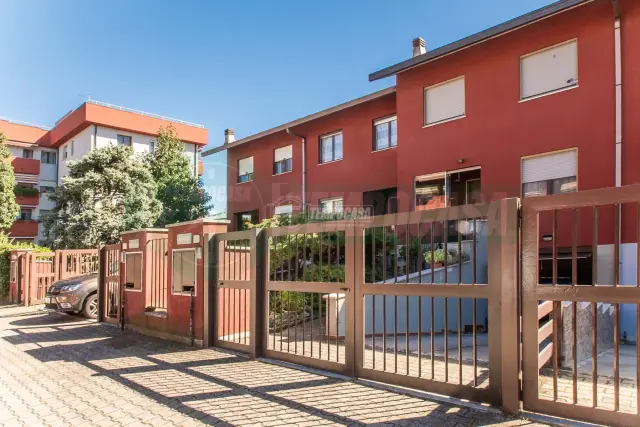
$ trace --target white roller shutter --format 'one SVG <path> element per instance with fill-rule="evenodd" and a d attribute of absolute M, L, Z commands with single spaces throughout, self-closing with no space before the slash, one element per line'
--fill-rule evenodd
<path fill-rule="evenodd" d="M 425 124 L 431 124 L 465 115 L 465 79 L 462 77 L 433 87 L 425 89 Z"/>
<path fill-rule="evenodd" d="M 571 150 L 558 153 L 541 156 L 525 159 L 522 162 L 522 184 L 542 181 L 577 176 L 577 150 Z"/>
<path fill-rule="evenodd" d="M 253 157 L 249 157 L 244 159 L 239 160 L 238 164 L 239 166 L 239 175 L 242 176 L 249 173 L 253 173 Z"/>
<path fill-rule="evenodd" d="M 292 157 L 292 145 L 287 146 L 279 148 L 275 150 L 274 157 L 274 161 L 278 162 L 287 159 L 291 159 Z"/>
<path fill-rule="evenodd" d="M 577 41 L 573 41 L 568 43 L 526 56 L 521 59 L 521 95 L 523 99 L 576 85 L 578 81 L 578 72 Z"/>

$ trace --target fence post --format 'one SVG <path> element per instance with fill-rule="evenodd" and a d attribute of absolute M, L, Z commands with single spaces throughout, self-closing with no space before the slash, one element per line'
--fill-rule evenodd
<path fill-rule="evenodd" d="M 213 264 L 211 258 L 215 252 L 213 249 L 213 239 L 211 234 L 208 233 L 203 235 L 203 249 L 204 271 L 204 290 L 203 294 L 204 302 L 204 318 L 203 347 L 205 348 L 209 347 L 212 343 L 213 338 L 212 335 L 214 329 L 213 324 L 214 319 L 213 315 L 215 311 L 212 287 L 215 271 L 214 273 Z"/>
<path fill-rule="evenodd" d="M 104 322 L 105 304 L 105 300 L 106 294 L 105 290 L 107 269 L 106 258 L 106 246 L 102 246 L 99 250 L 98 269 L 98 322 Z"/>
<path fill-rule="evenodd" d="M 262 229 L 256 229 L 253 253 L 251 257 L 251 271 L 253 286 L 250 297 L 251 317 L 251 347 L 252 356 L 255 358 L 264 356 L 264 351 L 267 347 L 268 334 L 264 330 L 269 327 L 266 318 L 268 311 L 268 297 L 266 294 L 264 285 L 266 272 L 268 271 L 268 242 Z"/>

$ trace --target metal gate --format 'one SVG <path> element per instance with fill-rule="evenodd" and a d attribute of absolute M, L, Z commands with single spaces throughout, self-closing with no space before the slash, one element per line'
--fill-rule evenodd
<path fill-rule="evenodd" d="M 506 199 L 492 203 L 404 213 L 377 217 L 357 228 L 356 237 L 356 375 L 360 377 L 498 405 L 508 412 L 518 412 L 518 355 L 517 304 L 517 229 L 518 199 Z"/>
<path fill-rule="evenodd" d="M 248 230 L 244 231 L 216 234 L 213 239 L 213 249 L 210 256 L 214 257 L 215 278 L 213 284 L 213 336 L 210 340 L 215 346 L 245 352 L 254 357 L 258 354 L 261 343 L 260 332 L 257 326 L 261 310 L 259 305 L 261 288 L 257 287 L 258 279 L 260 273 L 259 242 L 258 237 L 261 230 Z"/>
<path fill-rule="evenodd" d="M 268 357 L 350 375 L 354 373 L 354 282 L 355 253 L 354 248 L 354 226 L 352 221 L 335 221 L 267 229 L 263 231 L 267 258 L 264 274 L 265 285 L 266 315 L 264 330 L 266 341 L 263 353 Z"/>
<path fill-rule="evenodd" d="M 609 425 L 640 426 L 638 386 L 640 382 L 640 258 L 640 185 L 625 187 L 593 190 L 527 199 L 523 203 L 522 285 L 523 293 L 523 406 L 528 410 Z M 626 260 L 622 265 L 635 264 L 635 269 L 620 269 L 622 257 Z M 635 344 L 627 335 L 627 328 L 635 334 Z"/>
<path fill-rule="evenodd" d="M 121 267 L 120 244 L 105 245 L 100 251 L 100 267 L 99 280 L 102 282 L 98 289 L 105 292 L 99 297 L 100 309 L 100 320 L 114 324 L 120 324 L 122 293 L 120 273 Z"/>

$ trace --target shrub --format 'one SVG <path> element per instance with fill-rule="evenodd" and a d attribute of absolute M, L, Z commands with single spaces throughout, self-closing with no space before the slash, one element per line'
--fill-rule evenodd
<path fill-rule="evenodd" d="M 39 195 L 39 191 L 37 188 L 20 186 L 21 185 L 18 185 L 14 187 L 14 194 L 17 196 L 37 196 Z"/>
<path fill-rule="evenodd" d="M 31 249 L 35 252 L 50 252 L 49 248 L 39 246 L 27 243 L 17 243 L 11 240 L 7 235 L 0 233 L 0 297 L 4 297 L 8 296 L 9 290 L 10 268 L 10 259 L 11 251 L 19 249 Z"/>

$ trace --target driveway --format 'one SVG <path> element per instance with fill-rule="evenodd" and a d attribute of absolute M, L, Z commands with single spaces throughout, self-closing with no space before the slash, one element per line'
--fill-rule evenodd
<path fill-rule="evenodd" d="M 8 426 L 65 425 L 81 426 L 140 425 L 166 426 L 215 425 L 424 425 L 447 426 L 493 425 L 541 425 L 518 419 L 505 419 L 496 414 L 437 402 L 387 390 L 376 386 L 261 361 L 253 361 L 219 349 L 198 349 L 129 332 L 122 333 L 115 327 L 97 324 L 79 317 L 44 313 L 32 308 L 0 308 L 0 424 Z"/>

